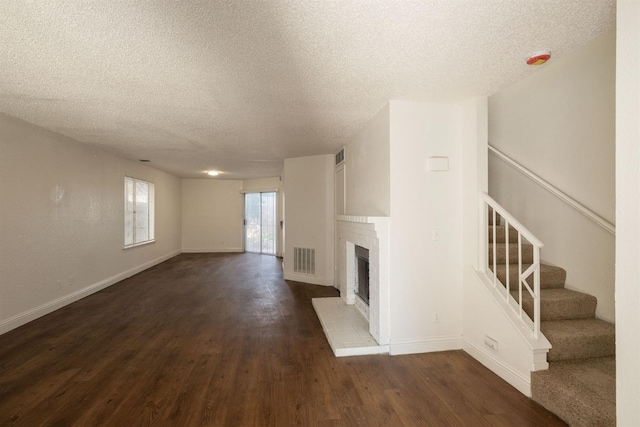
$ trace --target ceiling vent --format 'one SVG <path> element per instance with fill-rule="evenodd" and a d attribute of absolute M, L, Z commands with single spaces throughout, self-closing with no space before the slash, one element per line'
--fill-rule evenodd
<path fill-rule="evenodd" d="M 339 165 L 344 162 L 345 159 L 344 154 L 344 149 L 343 147 L 335 156 L 335 164 L 338 165 Z"/>

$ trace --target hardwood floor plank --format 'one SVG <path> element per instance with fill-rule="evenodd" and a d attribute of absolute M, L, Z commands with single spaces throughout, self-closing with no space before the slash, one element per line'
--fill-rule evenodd
<path fill-rule="evenodd" d="M 530 426 L 560 426 L 565 424 L 513 388 L 461 351 L 400 356 L 378 355 L 335 359 L 311 304 L 311 298 L 339 295 L 334 288 L 283 281 L 280 259 L 253 254 L 183 254 L 0 337 L 0 426 L 395 426 Z"/>

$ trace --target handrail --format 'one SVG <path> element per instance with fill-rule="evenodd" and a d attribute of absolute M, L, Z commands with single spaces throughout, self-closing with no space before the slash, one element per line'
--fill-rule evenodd
<path fill-rule="evenodd" d="M 553 185 L 526 168 L 493 146 L 489 145 L 488 147 L 489 151 L 493 153 L 521 173 L 532 180 L 545 189 L 601 227 L 615 236 L 616 233 L 615 226 L 605 219 L 577 201 Z"/>
<path fill-rule="evenodd" d="M 479 193 L 479 202 L 480 246 L 480 271 L 488 280 L 487 285 L 492 287 L 497 298 L 501 299 L 503 304 L 511 308 L 522 324 L 536 340 L 541 337 L 540 328 L 541 319 L 540 310 L 541 291 L 540 284 L 540 250 L 544 246 L 542 242 L 491 197 L 485 193 Z M 497 239 L 498 235 L 495 226 L 500 220 L 504 224 L 504 262 L 498 263 Z M 510 237 L 511 230 L 517 232 L 517 264 L 512 266 L 510 256 L 510 245 L 512 241 Z M 523 290 L 531 296 L 533 303 L 533 319 L 524 311 Z M 526 242 L 532 246 L 532 258 L 531 263 L 527 268 L 523 263 L 523 246 Z M 517 300 L 511 293 L 510 268 L 517 268 L 517 274 Z M 504 283 L 498 278 L 498 267 L 502 268 L 504 264 Z M 490 224 L 494 225 L 490 240 L 488 229 Z M 529 282 L 533 278 L 533 289 Z M 492 252 L 488 253 L 491 246 Z M 491 221 L 488 220 L 491 213 Z"/>

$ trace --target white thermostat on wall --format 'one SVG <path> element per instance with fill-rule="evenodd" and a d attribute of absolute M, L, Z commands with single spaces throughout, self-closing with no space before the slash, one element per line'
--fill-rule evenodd
<path fill-rule="evenodd" d="M 427 158 L 427 171 L 432 172 L 441 172 L 449 170 L 449 161 L 448 157 L 440 156 L 435 156 Z"/>

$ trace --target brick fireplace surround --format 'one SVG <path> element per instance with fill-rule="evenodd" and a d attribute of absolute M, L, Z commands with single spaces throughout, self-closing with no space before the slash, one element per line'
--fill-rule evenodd
<path fill-rule="evenodd" d="M 363 354 L 388 353 L 389 335 L 390 330 L 389 321 L 389 217 L 337 216 L 337 273 L 336 282 L 340 291 L 340 298 L 324 298 L 314 299 L 313 304 L 336 356 Z M 356 295 L 357 289 L 357 265 L 355 253 L 356 244 L 369 250 L 369 271 L 370 299 L 368 308 Z"/>

